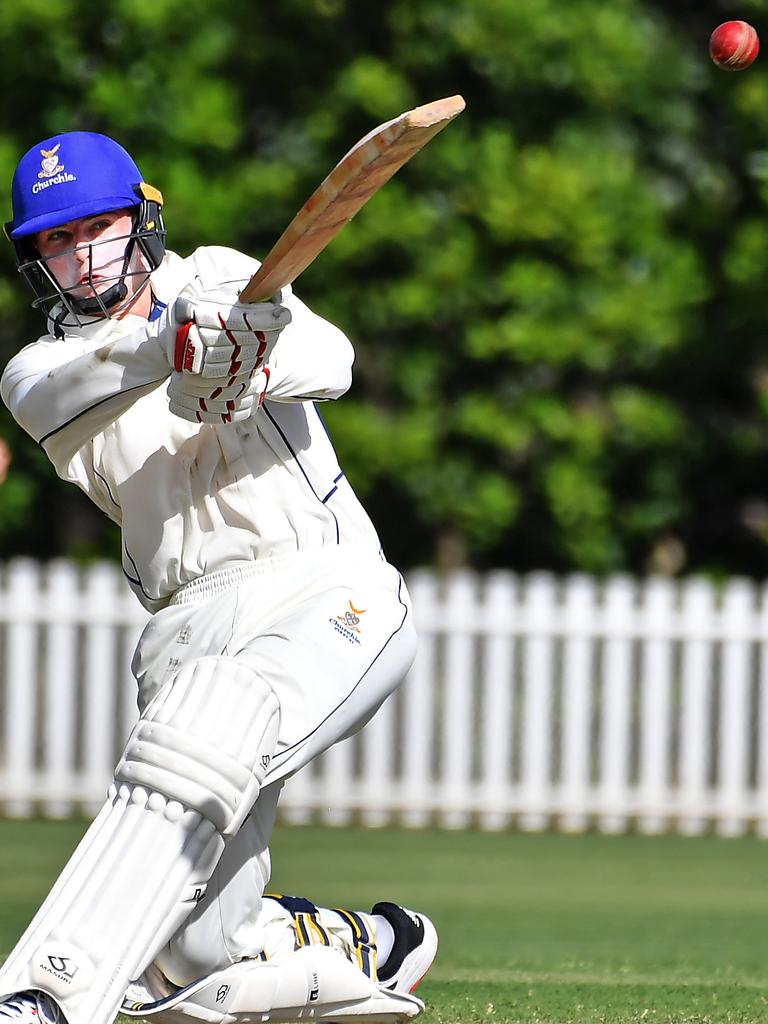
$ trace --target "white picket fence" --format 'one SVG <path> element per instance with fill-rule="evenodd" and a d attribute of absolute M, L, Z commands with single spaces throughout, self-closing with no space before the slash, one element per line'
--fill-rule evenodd
<path fill-rule="evenodd" d="M 601 583 L 584 576 L 457 573 L 444 579 L 419 571 L 408 578 L 421 639 L 417 660 L 406 682 L 362 734 L 333 748 L 287 784 L 282 803 L 285 820 L 381 825 L 582 830 L 741 834 L 768 836 L 768 589 L 737 578 L 719 589 L 699 578 L 676 582 L 615 577 Z M 0 566 L 0 810 L 8 816 L 91 814 L 101 804 L 114 763 L 137 712 L 129 657 L 146 617 L 112 564 L 97 564 L 82 572 L 71 563 L 18 560 Z"/>

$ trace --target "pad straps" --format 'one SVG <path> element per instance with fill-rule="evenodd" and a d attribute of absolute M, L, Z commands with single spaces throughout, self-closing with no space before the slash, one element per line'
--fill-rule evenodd
<path fill-rule="evenodd" d="M 268 893 L 264 897 L 274 900 L 292 915 L 297 947 L 312 945 L 333 946 L 330 937 L 320 921 L 320 913 L 316 905 L 306 898 Z"/>
<path fill-rule="evenodd" d="M 373 981 L 377 981 L 377 948 L 375 940 L 375 934 L 365 921 L 362 915 L 356 912 L 334 907 L 334 912 L 340 916 L 351 928 L 353 939 L 353 947 L 360 970 Z"/>
<path fill-rule="evenodd" d="M 334 946 L 322 919 L 322 911 L 307 898 L 279 894 L 265 894 L 265 897 L 276 901 L 292 916 L 297 948 L 309 945 L 319 945 Z M 333 908 L 331 912 L 341 918 L 351 934 L 351 959 L 371 981 L 377 981 L 377 969 L 376 965 L 377 951 L 374 931 L 362 914 L 345 909 Z"/>

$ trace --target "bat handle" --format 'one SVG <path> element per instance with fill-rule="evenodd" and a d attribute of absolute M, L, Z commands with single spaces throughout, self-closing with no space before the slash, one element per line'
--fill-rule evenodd
<path fill-rule="evenodd" d="M 249 303 L 255 303 L 267 301 L 270 296 L 270 288 L 265 290 L 261 282 L 260 272 L 258 270 L 247 283 L 240 293 L 240 302 Z"/>

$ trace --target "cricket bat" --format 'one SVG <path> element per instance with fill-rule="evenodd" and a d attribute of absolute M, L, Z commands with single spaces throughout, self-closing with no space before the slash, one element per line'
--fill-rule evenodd
<path fill-rule="evenodd" d="M 465 108 L 465 101 L 459 95 L 441 99 L 413 109 L 375 128 L 354 145 L 315 190 L 265 257 L 259 269 L 241 292 L 240 302 L 256 302 L 264 300 L 297 278 L 362 207 L 400 168 Z"/>

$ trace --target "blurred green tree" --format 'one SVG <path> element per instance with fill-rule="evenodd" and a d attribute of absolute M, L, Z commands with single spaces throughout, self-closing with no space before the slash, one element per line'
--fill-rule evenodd
<path fill-rule="evenodd" d="M 0 170 L 8 181 L 19 154 L 46 133 L 82 128 L 112 133 L 135 155 L 147 178 L 164 190 L 171 247 L 181 252 L 213 241 L 262 255 L 334 161 L 372 125 L 418 103 L 459 91 L 469 109 L 377 195 L 302 278 L 297 291 L 350 334 L 357 347 L 356 381 L 349 397 L 323 408 L 349 479 L 370 508 L 391 558 L 403 566 L 429 563 L 590 570 L 768 574 L 768 502 L 760 473 L 765 462 L 768 366 L 761 339 L 767 311 L 768 167 L 768 73 L 759 64 L 743 75 L 727 75 L 708 62 L 706 42 L 712 27 L 729 16 L 751 16 L 760 31 L 765 2 L 703 3 L 615 0 L 608 6 L 575 0 L 398 0 L 372 7 L 347 0 L 286 0 L 269 8 L 240 0 L 18 0 L 0 10 L 1 87 L 14 101 L 0 136 Z M 0 430 L 14 448 L 13 485 L 0 488 L 0 554 L 91 554 L 118 550 L 113 535 L 79 494 L 54 480 L 42 457 L 3 412 Z M 13 283 L 12 255 L 6 248 L 0 294 L 0 349 L 4 360 L 41 327 Z"/>

